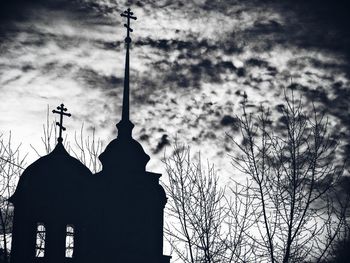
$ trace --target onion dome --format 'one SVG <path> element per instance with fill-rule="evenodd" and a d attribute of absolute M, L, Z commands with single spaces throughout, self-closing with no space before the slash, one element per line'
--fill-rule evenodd
<path fill-rule="evenodd" d="M 53 151 L 49 154 L 40 158 L 28 167 L 25 170 L 21 176 L 15 192 L 9 200 L 16 205 L 27 201 L 34 205 L 39 207 L 46 206 L 56 207 L 62 204 L 65 206 L 84 197 L 85 186 L 88 176 L 92 176 L 90 170 L 79 161 L 68 154 L 60 140 Z M 75 198 L 80 195 L 81 198 Z"/>
<path fill-rule="evenodd" d="M 131 135 L 131 130 L 133 126 L 131 122 L 129 122 L 129 128 L 121 121 L 118 125 L 118 137 L 110 142 L 103 153 L 99 157 L 104 169 L 112 169 L 126 171 L 133 171 L 138 172 L 145 171 L 146 165 L 150 159 L 143 149 L 140 143 L 133 139 Z"/>

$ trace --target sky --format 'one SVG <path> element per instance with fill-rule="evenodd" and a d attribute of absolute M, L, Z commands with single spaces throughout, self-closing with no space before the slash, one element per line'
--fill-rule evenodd
<path fill-rule="evenodd" d="M 120 13 L 130 6 L 138 19 L 133 24 L 130 77 L 131 99 L 131 119 L 135 125 L 133 134 L 152 158 L 147 169 L 154 172 L 163 172 L 162 157 L 171 153 L 171 143 L 176 139 L 192 148 L 192 152 L 201 151 L 202 157 L 213 163 L 224 180 L 235 176 L 228 156 L 236 150 L 226 134 L 237 136 L 237 132 L 232 126 L 242 111 L 241 107 L 244 91 L 247 95 L 251 112 L 256 112 L 261 104 L 274 110 L 282 100 L 284 88 L 295 86 L 297 94 L 304 98 L 305 106 L 310 108 L 312 102 L 329 116 L 333 130 L 342 133 L 342 154 L 347 155 L 350 151 L 349 79 L 350 37 L 347 29 L 349 25 L 344 1 L 301 1 L 253 0 L 211 1 L 207 0 L 179 1 L 161 0 L 131 1 L 101 0 L 52 0 L 46 1 L 4 0 L 0 5 L 0 132 L 7 134 L 11 131 L 14 142 L 22 145 L 22 151 L 29 153 L 27 163 L 34 161 L 37 157 L 30 145 L 42 151 L 41 137 L 49 106 L 50 111 L 63 102 L 73 116 L 65 121 L 67 140 L 74 141 L 74 132 L 79 132 L 83 124 L 86 137 L 93 129 L 106 146 L 117 134 L 115 124 L 120 120 L 125 56 L 124 44 L 125 30 Z M 51 121 L 56 117 L 50 114 Z"/>

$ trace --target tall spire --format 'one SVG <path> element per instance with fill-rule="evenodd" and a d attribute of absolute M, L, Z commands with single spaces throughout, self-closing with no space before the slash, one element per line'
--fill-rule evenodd
<path fill-rule="evenodd" d="M 133 11 L 132 13 L 129 7 L 127 10 L 122 13 L 121 14 L 122 17 L 126 17 L 127 19 L 127 23 L 123 25 L 126 27 L 127 35 L 125 39 L 126 47 L 125 70 L 124 83 L 123 100 L 122 113 L 122 117 L 121 121 L 117 124 L 118 130 L 118 137 L 131 137 L 131 133 L 134 126 L 132 122 L 130 121 L 129 112 L 129 95 L 130 91 L 129 84 L 129 52 L 131 40 L 130 36 L 130 32 L 133 32 L 133 30 L 130 26 L 130 19 L 136 20 L 137 19 L 134 15 L 133 17 Z"/>
<path fill-rule="evenodd" d="M 136 20 L 137 18 L 133 14 L 129 8 L 120 15 L 127 19 L 125 26 L 127 31 L 127 34 L 125 40 L 126 48 L 125 71 L 123 98 L 122 117 L 120 121 L 117 125 L 118 131 L 118 137 L 110 142 L 107 146 L 105 150 L 99 157 L 103 166 L 102 172 L 109 174 L 114 175 L 116 171 L 140 172 L 145 170 L 146 165 L 150 158 L 144 151 L 141 145 L 137 141 L 132 138 L 132 130 L 134 126 L 129 117 L 129 52 L 131 40 L 130 36 L 130 32 L 133 32 L 130 26 L 130 19 Z"/>

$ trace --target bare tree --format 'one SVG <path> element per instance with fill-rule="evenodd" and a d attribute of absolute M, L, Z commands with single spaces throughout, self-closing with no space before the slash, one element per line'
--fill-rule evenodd
<path fill-rule="evenodd" d="M 248 225 L 246 221 L 245 206 L 239 205 L 237 201 L 242 193 L 237 194 L 233 199 L 229 199 L 225 198 L 225 188 L 219 187 L 219 179 L 212 165 L 208 164 L 204 167 L 201 160 L 200 154 L 196 154 L 196 158 L 191 158 L 190 149 L 187 147 L 181 147 L 175 141 L 174 151 L 171 157 L 164 160 L 168 177 L 168 181 L 165 186 L 169 200 L 166 211 L 167 217 L 167 223 L 165 228 L 166 236 L 173 250 L 182 262 L 188 262 L 192 263 L 197 262 L 245 262 L 241 259 L 248 256 L 249 249 L 243 249 L 243 234 Z"/>
<path fill-rule="evenodd" d="M 260 113 L 256 115 L 247 112 L 246 99 L 243 105 L 243 117 L 238 117 L 241 136 L 241 143 L 236 138 L 230 137 L 241 153 L 232 156 L 233 166 L 248 177 L 252 184 L 246 187 L 249 197 L 253 199 L 250 209 L 253 213 L 254 223 L 246 234 L 250 238 L 253 251 L 257 259 L 251 262 L 277 262 L 290 263 L 310 261 L 319 262 L 328 257 L 332 243 L 336 240 L 345 222 L 345 217 L 349 202 L 349 198 L 339 198 L 337 191 L 337 185 L 343 172 L 343 166 L 336 155 L 338 140 L 330 135 L 329 121 L 313 107 L 311 114 L 306 112 L 300 99 L 296 100 L 292 91 L 289 99 L 285 91 L 284 103 L 278 108 L 279 122 L 272 122 L 271 111 L 260 106 Z"/>
<path fill-rule="evenodd" d="M 100 171 L 102 167 L 101 163 L 98 158 L 102 151 L 103 147 L 102 141 L 98 138 L 96 138 L 95 129 L 92 130 L 92 136 L 85 136 L 84 131 L 84 125 L 83 123 L 79 134 L 75 133 L 73 146 L 70 146 L 70 151 L 73 153 L 74 157 L 81 161 L 85 165 L 94 173 Z"/>
<path fill-rule="evenodd" d="M 348 213 L 345 215 L 346 219 L 344 223 L 340 228 L 340 229 L 334 237 L 334 242 L 329 243 L 329 257 L 320 262 L 325 263 L 338 263 L 347 262 L 349 258 L 350 254 L 349 248 L 350 246 L 350 232 L 349 215 L 349 211 L 341 207 L 348 205 L 349 199 L 350 177 L 344 176 L 341 180 L 340 187 L 338 187 L 337 196 L 340 205 L 339 208 L 343 211 Z"/>
<path fill-rule="evenodd" d="M 0 136 L 0 226 L 1 230 L 0 245 L 3 252 L 3 262 L 9 262 L 9 251 L 11 239 L 12 227 L 13 212 L 13 208 L 12 203 L 8 202 L 8 198 L 14 193 L 20 174 L 23 170 L 25 160 L 25 156 L 22 157 L 20 153 L 20 145 L 15 147 L 12 143 L 11 133 L 7 137 L 2 134 Z"/>
<path fill-rule="evenodd" d="M 39 145 L 36 146 L 30 145 L 36 154 L 40 157 L 45 154 L 49 154 L 55 147 L 57 140 L 57 133 L 56 126 L 55 122 L 50 120 L 50 114 L 49 105 L 47 105 L 47 109 L 46 120 L 45 124 L 43 124 L 43 134 L 41 138 L 42 145 L 44 148 L 43 152 L 39 149 Z M 66 143 L 66 139 L 65 137 L 65 141 Z"/>

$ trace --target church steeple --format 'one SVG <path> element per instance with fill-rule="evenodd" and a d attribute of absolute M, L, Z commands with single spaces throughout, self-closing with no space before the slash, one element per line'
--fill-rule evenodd
<path fill-rule="evenodd" d="M 119 131 L 118 136 L 109 143 L 103 153 L 99 157 L 103 166 L 100 172 L 92 174 L 88 168 L 79 161 L 68 154 L 63 145 L 62 132 L 66 129 L 63 125 L 64 116 L 70 116 L 63 104 L 52 112 L 60 115 L 60 120 L 56 123 L 59 128 L 58 142 L 54 150 L 49 154 L 40 158 L 35 162 L 27 167 L 20 178 L 15 192 L 9 200 L 14 206 L 14 213 L 11 252 L 11 263 L 36 263 L 40 262 L 51 263 L 63 262 L 86 263 L 104 262 L 153 263 L 170 263 L 170 256 L 163 255 L 163 238 L 164 210 L 167 199 L 164 189 L 159 183 L 160 174 L 153 173 L 146 171 L 146 165 L 150 158 L 144 151 L 141 145 L 131 135 L 133 125 L 129 118 L 129 51 L 131 39 L 129 35 L 132 30 L 130 26 L 130 19 L 137 19 L 129 9 L 121 15 L 127 18 L 127 35 L 125 39 L 126 47 L 125 74 L 123 97 L 123 108 L 121 121 L 117 125 Z M 93 242 L 85 242 L 89 239 L 98 241 L 98 246 Z"/>
<path fill-rule="evenodd" d="M 119 123 L 116 125 L 118 129 L 118 137 L 109 143 L 103 153 L 99 157 L 103 166 L 103 171 L 109 174 L 114 174 L 115 170 L 122 171 L 145 171 L 146 165 L 150 158 L 144 151 L 141 145 L 137 141 L 132 138 L 132 131 L 134 124 L 130 121 L 129 110 L 129 95 L 130 91 L 129 84 L 130 80 L 129 78 L 130 64 L 129 52 L 131 41 L 130 32 L 134 32 L 130 26 L 130 19 L 134 20 L 138 19 L 134 16 L 129 7 L 128 9 L 121 14 L 121 16 L 127 19 L 125 26 L 127 31 L 127 35 L 125 39 L 126 50 L 125 65 L 125 72 L 123 96 L 122 117 Z"/>
<path fill-rule="evenodd" d="M 132 131 L 134 124 L 130 121 L 129 104 L 129 95 L 130 91 L 129 84 L 129 70 L 130 72 L 129 64 L 130 58 L 129 51 L 131 42 L 130 33 L 134 31 L 130 26 L 130 19 L 136 20 L 137 18 L 134 16 L 129 7 L 127 10 L 122 13 L 121 12 L 121 16 L 127 18 L 127 23 L 123 25 L 126 27 L 127 35 L 125 39 L 126 49 L 125 65 L 124 82 L 123 101 L 122 112 L 122 116 L 121 121 L 117 124 L 118 132 L 118 137 L 129 138 L 131 137 Z"/>

